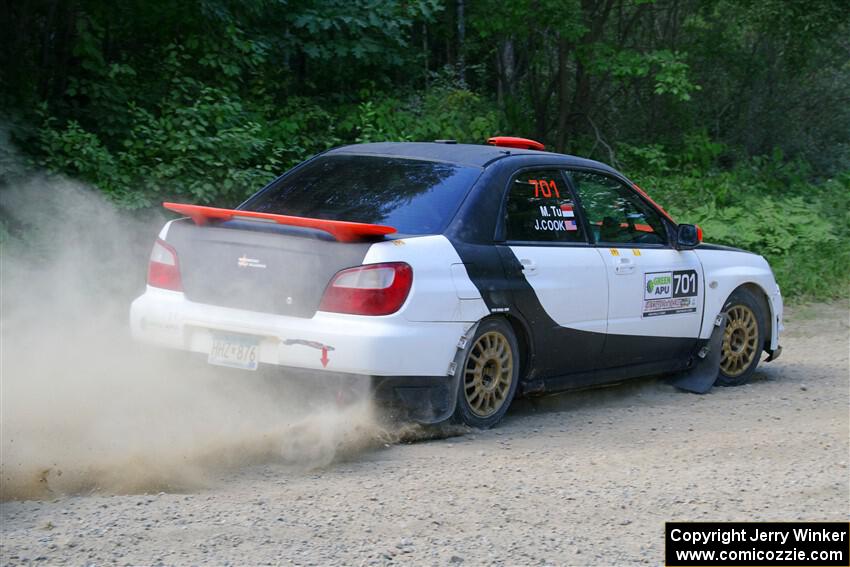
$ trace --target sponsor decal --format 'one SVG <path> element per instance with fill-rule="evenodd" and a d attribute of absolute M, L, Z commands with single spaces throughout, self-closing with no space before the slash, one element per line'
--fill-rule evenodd
<path fill-rule="evenodd" d="M 698 284 L 698 278 L 695 270 L 672 271 L 645 273 L 644 278 L 644 288 L 643 317 L 647 317 L 696 312 L 697 308 Z"/>
<path fill-rule="evenodd" d="M 264 269 L 268 266 L 264 263 L 263 263 L 258 259 L 253 258 L 249 258 L 245 253 L 237 259 L 237 266 L 240 267 L 261 268 Z"/>
<path fill-rule="evenodd" d="M 651 273 L 645 274 L 645 286 L 644 299 L 663 298 L 667 298 L 672 297 L 672 272 L 663 272 L 661 273 Z"/>

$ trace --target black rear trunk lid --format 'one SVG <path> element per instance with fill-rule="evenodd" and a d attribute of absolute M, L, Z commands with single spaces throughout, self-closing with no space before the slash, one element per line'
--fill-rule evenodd
<path fill-rule="evenodd" d="M 311 318 L 318 309 L 324 291 L 331 278 L 341 269 L 361 265 L 371 243 L 341 243 L 317 231 L 250 221 L 238 221 L 198 226 L 186 219 L 172 223 L 166 239 L 177 251 L 184 290 L 187 298 L 196 302 L 253 311 L 305 318 Z"/>

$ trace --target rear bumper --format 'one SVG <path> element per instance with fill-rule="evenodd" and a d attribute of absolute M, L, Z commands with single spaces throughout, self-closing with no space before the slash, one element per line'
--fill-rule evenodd
<path fill-rule="evenodd" d="M 197 303 L 188 300 L 183 293 L 148 287 L 145 293 L 132 303 L 130 314 L 131 327 L 134 338 L 151 344 L 208 355 L 215 332 L 246 334 L 257 337 L 260 342 L 259 363 L 332 373 L 341 373 L 382 377 L 443 377 L 448 380 L 448 369 L 455 356 L 459 339 L 472 324 L 459 322 L 411 322 L 399 314 L 380 317 L 368 317 L 318 312 L 310 319 L 255 312 Z M 327 347 L 328 359 L 323 362 L 322 346 Z"/>
<path fill-rule="evenodd" d="M 308 404 L 316 400 L 326 403 L 331 400 L 344 403 L 362 399 L 366 396 L 377 404 L 380 409 L 395 417 L 424 424 L 442 423 L 450 418 L 454 412 L 457 392 L 457 379 L 449 376 L 371 376 L 299 369 L 288 367 L 263 365 L 258 370 L 258 376 L 267 383 L 281 382 L 286 384 L 286 397 L 297 396 Z M 239 380 L 246 371 L 242 370 L 224 370 L 234 374 L 234 379 Z"/>
<path fill-rule="evenodd" d="M 454 412 L 456 401 L 457 383 L 455 378 L 447 376 L 402 376 L 398 377 L 371 377 L 372 397 L 381 404 L 399 409 L 406 418 L 421 423 L 430 424 L 439 423 L 449 419 Z"/>

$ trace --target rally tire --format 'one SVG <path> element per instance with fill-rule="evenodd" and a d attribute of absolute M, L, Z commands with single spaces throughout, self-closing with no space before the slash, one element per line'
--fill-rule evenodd
<path fill-rule="evenodd" d="M 514 397 L 519 380 L 520 356 L 519 344 L 509 323 L 502 319 L 495 318 L 485 320 L 480 323 L 473 338 L 467 345 L 462 365 L 458 369 L 459 374 L 457 399 L 454 420 L 475 428 L 486 429 L 493 427 L 502 420 Z"/>
<path fill-rule="evenodd" d="M 716 384 L 720 386 L 736 386 L 745 384 L 750 380 L 758 365 L 765 340 L 766 321 L 763 305 L 754 294 L 745 288 L 739 288 L 730 295 L 722 309 L 727 318 L 721 349 L 721 361 Z"/>

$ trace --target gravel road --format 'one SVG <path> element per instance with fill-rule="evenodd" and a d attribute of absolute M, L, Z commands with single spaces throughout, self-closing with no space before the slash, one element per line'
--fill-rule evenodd
<path fill-rule="evenodd" d="M 529 565 L 536 564 L 595 565 L 661 564 L 665 520 L 847 520 L 850 386 L 848 305 L 836 303 L 812 305 L 789 310 L 782 358 L 762 366 L 750 386 L 716 389 L 704 396 L 682 393 L 656 378 L 608 388 L 517 402 L 499 429 L 423 441 L 372 444 L 329 465 L 305 471 L 279 461 L 220 471 L 211 484 L 191 492 L 112 495 L 98 492 L 39 501 L 6 501 L 0 507 L 2 564 L 172 564 Z"/>

